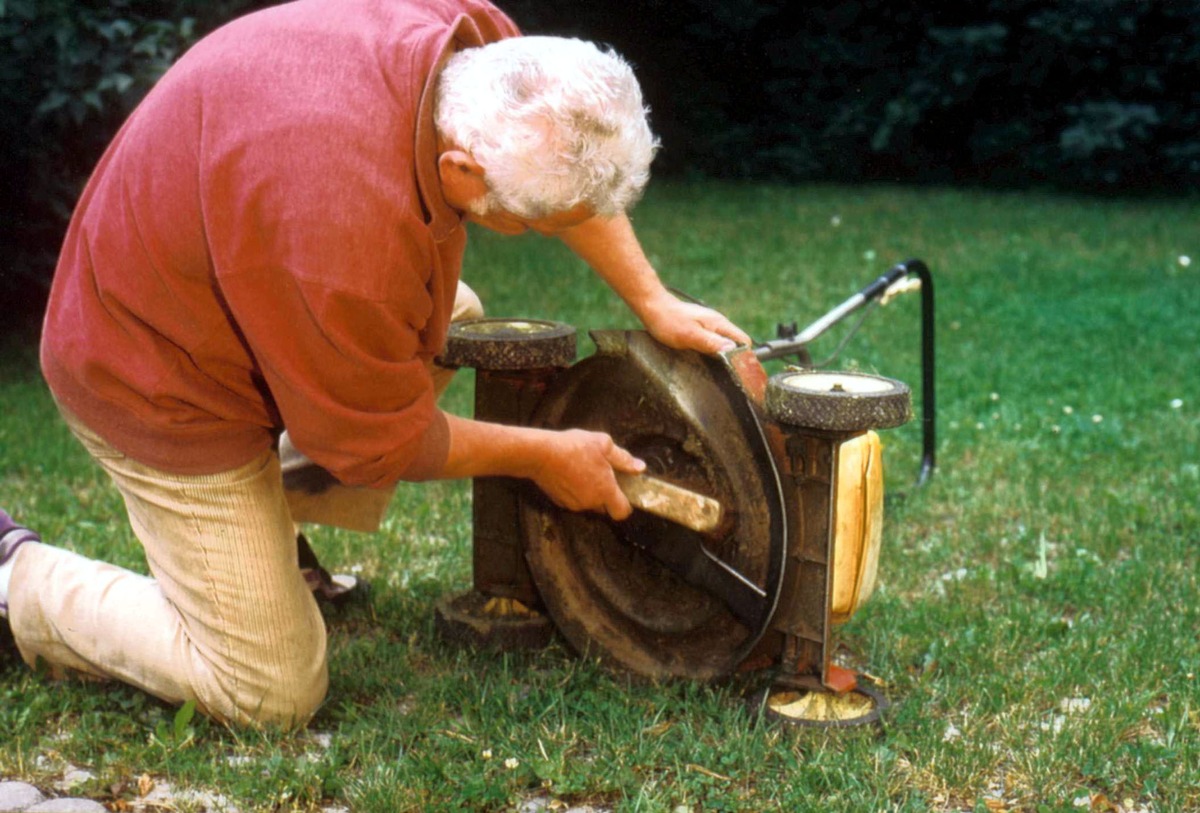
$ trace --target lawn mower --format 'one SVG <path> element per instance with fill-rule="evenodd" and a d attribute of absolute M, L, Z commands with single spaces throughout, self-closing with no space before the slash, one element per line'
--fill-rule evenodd
<path fill-rule="evenodd" d="M 810 361 L 809 344 L 851 314 L 916 283 L 922 292 L 922 358 L 923 458 L 917 483 L 924 483 L 934 468 L 933 293 L 929 270 L 920 259 L 898 264 L 804 330 L 780 327 L 776 339 L 710 356 L 668 349 L 643 331 L 591 331 L 596 352 L 576 362 L 575 328 L 550 321 L 482 318 L 453 325 L 440 363 L 476 371 L 474 412 L 477 419 L 515 425 L 602 430 L 647 463 L 645 474 L 619 480 L 636 511 L 625 521 L 559 509 L 527 481 L 478 477 L 473 484 L 473 589 L 440 600 L 435 617 L 438 632 L 451 641 L 502 649 L 544 647 L 557 631 L 576 650 L 635 676 L 712 681 L 748 671 L 770 676 L 749 702 L 770 719 L 796 724 L 839 726 L 875 721 L 888 702 L 869 679 L 835 662 L 835 631 L 873 591 L 880 548 L 883 480 L 878 432 L 909 421 L 912 399 L 907 385 L 882 376 L 824 370 Z M 794 358 L 784 371 L 768 377 L 763 361 Z"/>

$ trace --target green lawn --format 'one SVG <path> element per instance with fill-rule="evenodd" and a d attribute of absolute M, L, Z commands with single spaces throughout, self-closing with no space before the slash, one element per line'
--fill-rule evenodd
<path fill-rule="evenodd" d="M 134 798 L 139 776 L 219 792 L 245 810 L 312 810 L 335 803 L 356 811 L 507 810 L 537 796 L 623 811 L 814 810 L 828 811 L 1200 810 L 1200 380 L 1200 203 L 1123 201 L 941 190 L 659 184 L 633 214 L 645 246 L 667 281 L 722 309 L 759 339 L 772 338 L 776 321 L 809 322 L 902 258 L 921 257 L 934 269 L 938 306 L 939 471 L 924 489 L 912 489 L 920 458 L 919 424 L 887 432 L 889 503 L 879 590 L 842 636 L 894 702 L 885 726 L 829 732 L 778 728 L 749 717 L 741 700 L 753 680 L 715 686 L 639 683 L 604 671 L 557 645 L 535 654 L 502 656 L 454 648 L 434 636 L 431 606 L 441 596 L 470 584 L 470 491 L 460 482 L 404 487 L 378 536 L 316 530 L 311 536 L 329 566 L 359 569 L 375 586 L 369 604 L 330 614 L 332 687 L 327 704 L 306 733 L 234 732 L 198 719 L 174 729 L 173 711 L 124 687 L 50 683 L 7 658 L 0 667 L 0 775 L 49 787 L 69 762 L 95 774 L 78 792 L 107 802 Z M 143 567 L 117 498 L 63 428 L 38 376 L 33 350 L 10 339 L 0 353 L 0 504 L 56 542 L 130 566 Z M 473 235 L 466 276 L 494 315 L 553 318 L 587 328 L 634 326 L 619 302 L 560 246 L 543 239 Z M 909 296 L 877 311 L 847 345 L 840 364 L 918 383 L 918 298 Z M 453 411 L 470 410 L 470 375 L 463 375 L 448 396 Z M 839 329 L 812 348 L 818 358 L 838 343 Z"/>

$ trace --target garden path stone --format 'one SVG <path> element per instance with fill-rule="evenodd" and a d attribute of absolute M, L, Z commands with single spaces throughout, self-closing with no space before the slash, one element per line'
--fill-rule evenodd
<path fill-rule="evenodd" d="M 97 802 L 88 799 L 78 798 L 60 798 L 44 801 L 26 809 L 23 813 L 108 813 L 105 807 Z"/>
<path fill-rule="evenodd" d="M 0 813 L 18 813 L 45 800 L 45 796 L 36 788 L 25 783 L 12 781 L 0 781 Z"/>

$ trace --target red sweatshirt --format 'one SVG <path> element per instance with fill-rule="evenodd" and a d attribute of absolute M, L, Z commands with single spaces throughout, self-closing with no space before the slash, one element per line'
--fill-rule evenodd
<path fill-rule="evenodd" d="M 286 425 L 298 449 L 346 483 L 380 486 L 437 473 L 448 451 L 448 426 L 436 407 L 427 365 L 443 346 L 467 237 L 460 216 L 444 202 L 437 174 L 431 90 L 441 61 L 451 52 L 517 34 L 510 20 L 484 0 L 301 0 L 240 18 L 200 41 L 171 68 L 126 122 L 94 171 L 74 214 L 56 272 L 41 344 L 43 371 L 58 401 L 122 453 L 168 473 L 203 474 L 236 468 L 271 447 L 279 428 Z"/>

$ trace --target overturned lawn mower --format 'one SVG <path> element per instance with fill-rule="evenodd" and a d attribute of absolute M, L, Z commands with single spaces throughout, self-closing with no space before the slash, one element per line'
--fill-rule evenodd
<path fill-rule="evenodd" d="M 911 395 L 906 385 L 881 376 L 817 370 L 808 365 L 807 344 L 851 312 L 889 296 L 916 275 L 923 292 L 923 393 L 925 449 L 920 482 L 933 470 L 932 287 L 924 262 L 914 260 L 898 265 L 801 333 L 784 329 L 776 340 L 711 356 L 667 349 L 641 331 L 593 331 L 596 353 L 575 363 L 575 329 L 547 321 L 481 319 L 453 325 L 441 363 L 476 369 L 475 418 L 508 424 L 604 431 L 648 464 L 645 474 L 620 480 L 636 511 L 625 521 L 559 509 L 525 481 L 483 477 L 474 482 L 473 590 L 438 602 L 437 629 L 450 640 L 499 649 L 544 646 L 556 629 L 577 650 L 639 676 L 711 680 L 754 669 L 771 676 L 751 703 L 772 719 L 794 724 L 849 725 L 874 721 L 887 702 L 867 679 L 833 662 L 835 627 L 849 618 L 874 589 L 881 536 L 883 489 L 881 450 L 875 431 L 899 426 L 911 418 Z M 769 378 L 762 361 L 796 355 L 801 364 Z"/>

